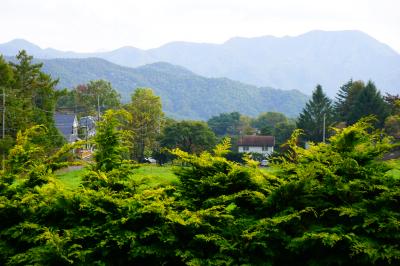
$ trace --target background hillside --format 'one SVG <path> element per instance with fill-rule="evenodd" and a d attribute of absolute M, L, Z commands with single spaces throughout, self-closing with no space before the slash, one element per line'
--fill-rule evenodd
<path fill-rule="evenodd" d="M 44 63 L 43 70 L 54 78 L 60 78 L 58 88 L 71 88 L 79 84 L 84 84 L 91 80 L 104 79 L 109 81 L 121 94 L 123 101 L 128 101 L 131 94 L 136 87 L 151 87 L 157 95 L 161 96 L 164 111 L 169 115 L 176 118 L 207 119 L 220 113 L 237 111 L 241 113 L 254 116 L 266 111 L 277 111 L 293 117 L 298 115 L 309 97 L 295 90 L 288 91 L 269 88 L 261 88 L 222 78 L 206 78 L 195 74 L 184 68 L 166 63 L 155 63 L 136 68 L 123 67 L 98 58 L 90 58 L 88 59 L 39 59 Z"/>
<path fill-rule="evenodd" d="M 222 44 L 217 44 L 178 42 L 169 43 L 156 49 L 142 50 L 132 47 L 123 47 L 113 51 L 101 53 L 84 53 L 64 52 L 51 49 L 44 49 L 23 40 L 16 40 L 0 45 L 0 53 L 11 56 L 15 55 L 22 48 L 39 58 L 77 58 L 98 57 L 123 66 L 136 67 L 142 65 L 161 61 L 185 67 L 197 74 L 209 77 L 224 77 L 259 86 L 267 86 L 286 89 L 297 89 L 309 95 L 317 83 L 321 84 L 330 96 L 334 96 L 340 85 L 351 79 L 373 80 L 382 91 L 394 93 L 400 89 L 400 55 L 388 46 L 359 31 L 312 31 L 305 34 L 293 37 L 280 37 L 266 36 L 255 38 L 233 38 Z"/>

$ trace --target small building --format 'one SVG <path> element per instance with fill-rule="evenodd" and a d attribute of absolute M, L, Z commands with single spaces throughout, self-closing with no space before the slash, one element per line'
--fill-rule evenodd
<path fill-rule="evenodd" d="M 246 135 L 240 137 L 237 144 L 238 144 L 238 152 L 241 153 L 257 153 L 261 154 L 266 157 L 273 153 L 274 149 L 275 141 L 275 137 L 273 136 L 251 135 Z"/>
<path fill-rule="evenodd" d="M 57 113 L 54 115 L 54 119 L 56 127 L 64 137 L 67 142 L 72 143 L 78 140 L 79 140 L 78 133 L 78 129 L 79 125 L 77 117 L 75 114 Z"/>
<path fill-rule="evenodd" d="M 96 135 L 96 118 L 95 118 L 92 116 L 84 116 L 86 117 L 81 117 L 79 121 L 79 128 L 81 128 L 83 133 L 86 136 L 84 137 L 90 138 Z"/>

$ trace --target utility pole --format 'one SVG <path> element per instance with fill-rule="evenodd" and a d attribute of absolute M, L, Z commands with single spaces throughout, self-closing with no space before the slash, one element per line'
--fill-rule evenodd
<path fill-rule="evenodd" d="M 324 113 L 323 118 L 323 143 L 325 143 L 325 134 L 326 134 L 325 130 L 326 124 L 325 126 L 326 122 L 326 113 Z"/>
<path fill-rule="evenodd" d="M 3 97 L 2 120 L 2 138 L 4 142 L 5 136 L 5 113 L 6 109 L 5 102 L 5 87 L 3 87 L 3 91 L 2 95 Z M 2 170 L 5 170 L 5 152 L 3 148 L 2 155 Z"/>
<path fill-rule="evenodd" d="M 88 117 L 84 117 L 86 118 L 86 132 L 85 136 L 86 144 L 86 149 L 88 150 L 89 149 L 88 138 Z"/>
<path fill-rule="evenodd" d="M 99 94 L 97 94 L 97 100 L 98 114 L 98 121 L 100 121 L 100 101 Z"/>

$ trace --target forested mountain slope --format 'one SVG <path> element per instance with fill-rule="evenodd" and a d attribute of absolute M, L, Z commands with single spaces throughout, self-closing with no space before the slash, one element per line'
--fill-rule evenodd
<path fill-rule="evenodd" d="M 79 84 L 86 83 L 91 80 L 102 79 L 108 80 L 120 93 L 124 102 L 128 101 L 131 94 L 136 87 L 150 87 L 161 97 L 164 110 L 167 114 L 177 118 L 206 119 L 223 112 L 237 111 L 249 115 L 257 115 L 262 112 L 269 111 L 276 111 L 294 117 L 301 111 L 308 97 L 296 90 L 287 91 L 270 88 L 261 88 L 224 78 L 206 78 L 195 74 L 181 67 L 165 63 L 155 63 L 136 68 L 123 67 L 98 58 L 90 58 L 88 59 L 39 59 L 44 63 L 43 70 L 54 78 L 59 78 L 59 88 L 71 88 Z"/>

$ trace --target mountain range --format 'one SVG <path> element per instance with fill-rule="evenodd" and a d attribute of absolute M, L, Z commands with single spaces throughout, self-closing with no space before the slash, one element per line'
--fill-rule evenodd
<path fill-rule="evenodd" d="M 169 116 L 180 119 L 198 119 L 205 120 L 220 113 L 237 111 L 243 114 L 254 116 L 258 115 L 262 112 L 271 111 L 281 112 L 291 117 L 296 117 L 303 107 L 308 98 L 305 94 L 295 90 L 288 91 L 264 87 L 258 87 L 231 80 L 226 78 L 208 78 L 197 75 L 182 67 L 165 63 L 155 63 L 135 68 L 123 67 L 98 58 L 89 58 L 85 59 L 35 59 L 35 62 L 43 62 L 43 71 L 59 79 L 58 88 L 72 88 L 80 84 L 84 84 L 91 80 L 103 79 L 111 82 L 112 86 L 121 94 L 123 102 L 127 102 L 135 88 L 142 87 L 151 87 L 157 95 L 161 96 L 164 112 Z M 5 57 L 10 61 L 15 61 L 13 57 Z"/>
<path fill-rule="evenodd" d="M 129 67 L 136 67 L 161 61 L 184 67 L 197 74 L 207 77 L 225 77 L 258 86 L 264 86 L 287 89 L 296 89 L 309 95 L 317 84 L 321 84 L 330 97 L 334 96 L 340 86 L 350 79 L 373 80 L 382 92 L 398 93 L 400 86 L 400 55 L 387 45 L 360 31 L 312 31 L 301 35 L 280 37 L 268 36 L 252 38 L 233 38 L 222 44 L 179 42 L 173 42 L 154 49 L 144 50 L 127 46 L 112 51 L 99 53 L 80 53 L 59 51 L 51 48 L 43 49 L 38 46 L 21 39 L 17 39 L 0 45 L 0 53 L 9 56 L 14 56 L 20 49 L 24 49 L 36 57 L 45 59 L 56 58 L 83 58 L 94 57 L 101 58 L 116 64 Z"/>

